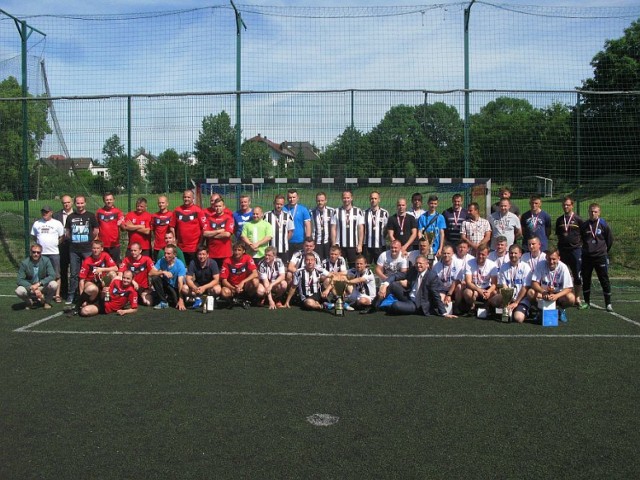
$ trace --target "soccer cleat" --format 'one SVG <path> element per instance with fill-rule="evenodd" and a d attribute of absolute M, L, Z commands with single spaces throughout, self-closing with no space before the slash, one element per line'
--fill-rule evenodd
<path fill-rule="evenodd" d="M 334 303 L 328 302 L 324 302 L 323 307 L 326 310 L 331 310 L 335 307 Z"/>
<path fill-rule="evenodd" d="M 198 309 L 202 307 L 203 302 L 201 298 L 200 297 L 196 297 L 192 306 L 191 309 Z"/>
<path fill-rule="evenodd" d="M 250 309 L 251 305 L 251 303 L 249 301 L 245 300 L 246 301 L 242 301 L 241 305 L 243 309 L 247 310 Z"/>
<path fill-rule="evenodd" d="M 560 309 L 558 313 L 559 313 L 558 318 L 560 321 L 565 323 L 568 321 L 565 309 Z"/>
<path fill-rule="evenodd" d="M 347 311 L 353 311 L 355 310 L 352 306 L 345 302 L 344 305 L 344 310 Z"/>
<path fill-rule="evenodd" d="M 589 309 L 590 307 L 589 303 L 585 302 L 581 303 L 577 306 L 578 309 L 583 310 Z"/>
<path fill-rule="evenodd" d="M 29 310 L 33 308 L 34 306 L 34 301 L 31 299 L 27 299 L 25 302 L 25 310 Z"/>
<path fill-rule="evenodd" d="M 52 308 L 51 304 L 44 302 L 43 304 L 43 308 L 46 309 L 50 309 Z"/>
<path fill-rule="evenodd" d="M 613 304 L 607 304 L 606 309 L 607 312 L 614 312 L 612 305 Z"/>
<path fill-rule="evenodd" d="M 162 301 L 153 307 L 156 310 L 167 309 L 169 306 L 167 302 L 164 302 Z"/>
<path fill-rule="evenodd" d="M 65 305 L 72 305 L 74 302 L 74 297 L 70 295 L 71 296 L 68 296 L 65 302 Z"/>

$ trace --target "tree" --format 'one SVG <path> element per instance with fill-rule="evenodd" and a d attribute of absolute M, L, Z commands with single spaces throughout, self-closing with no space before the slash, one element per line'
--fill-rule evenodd
<path fill-rule="evenodd" d="M 267 177 L 273 175 L 273 168 L 269 153 L 269 149 L 265 143 L 261 142 L 251 142 L 245 141 L 242 146 L 241 154 L 242 164 L 242 168 L 241 177 Z"/>
<path fill-rule="evenodd" d="M 149 162 L 147 179 L 151 186 L 152 193 L 167 193 L 173 191 L 179 191 L 184 189 L 185 175 L 190 175 L 189 168 L 186 163 L 174 149 L 170 148 L 159 154 L 155 161 Z"/>
<path fill-rule="evenodd" d="M 640 139 L 637 134 L 640 123 L 638 112 L 640 108 L 640 97 L 636 94 L 601 94 L 605 92 L 640 92 L 640 21 L 634 21 L 624 32 L 622 38 L 606 41 L 604 49 L 594 56 L 591 65 L 594 70 L 594 77 L 583 81 L 582 89 L 593 93 L 583 92 L 584 104 L 580 111 L 581 119 L 581 136 L 583 143 L 583 158 L 585 166 L 595 170 L 606 164 L 608 172 L 621 172 L 636 162 L 640 152 Z"/>
<path fill-rule="evenodd" d="M 105 141 L 102 151 L 104 158 L 104 162 L 107 168 L 111 189 L 115 191 L 124 191 L 128 185 L 129 158 L 125 152 L 125 148 L 122 144 L 118 135 L 114 134 Z M 130 179 L 132 189 L 136 189 L 140 185 L 141 179 L 139 166 L 131 162 L 130 169 L 131 175 Z"/>
<path fill-rule="evenodd" d="M 22 137 L 23 131 L 22 102 L 16 101 L 5 101 L 0 103 L 0 168 L 3 172 L 0 176 L 0 192 L 10 192 L 14 199 L 22 197 L 22 170 L 23 166 L 22 153 Z M 29 172 L 35 172 L 34 168 L 37 162 L 37 155 L 46 135 L 52 132 L 47 120 L 48 108 L 46 101 L 27 101 L 28 115 L 28 146 L 27 157 Z M 15 77 L 8 77 L 0 83 L 0 98 L 17 98 L 22 97 L 22 88 Z M 34 97 L 28 93 L 27 97 Z M 29 182 L 33 185 L 36 182 Z"/>
<path fill-rule="evenodd" d="M 313 176 L 356 177 L 361 177 L 376 176 L 376 165 L 373 164 L 370 153 L 371 151 L 368 136 L 353 127 L 347 127 L 337 139 L 327 147 L 324 153 L 321 157 L 323 161 L 317 166 Z"/>
<path fill-rule="evenodd" d="M 205 169 L 209 175 L 221 177 L 226 177 L 235 176 L 236 172 L 235 151 L 236 133 L 236 129 L 231 126 L 231 117 L 223 110 L 221 113 L 204 117 L 198 139 L 195 143 L 195 149 L 194 153 L 197 158 L 197 165 L 199 170 Z"/>

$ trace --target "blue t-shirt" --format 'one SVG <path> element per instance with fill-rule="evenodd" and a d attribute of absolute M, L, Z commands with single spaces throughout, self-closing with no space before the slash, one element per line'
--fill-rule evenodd
<path fill-rule="evenodd" d="M 304 225 L 306 221 L 311 221 L 311 216 L 309 210 L 303 205 L 297 204 L 293 207 L 286 205 L 283 209 L 284 211 L 290 213 L 293 218 L 294 224 L 294 231 L 293 235 L 289 241 L 289 243 L 301 243 L 304 241 L 305 233 L 305 229 Z"/>
<path fill-rule="evenodd" d="M 170 268 L 165 258 L 161 258 L 157 260 L 155 267 L 157 270 L 168 271 L 172 273 L 172 278 L 167 278 L 165 277 L 169 285 L 173 287 L 177 287 L 177 281 L 178 277 L 184 277 L 186 274 L 186 268 L 184 264 L 181 260 L 176 258 L 173 265 Z"/>
<path fill-rule="evenodd" d="M 234 234 L 236 238 L 240 240 L 244 224 L 250 222 L 253 218 L 253 210 L 251 209 L 246 213 L 242 212 L 239 210 L 233 213 L 234 222 L 235 226 L 235 230 Z"/>
<path fill-rule="evenodd" d="M 543 211 L 536 215 L 529 210 L 521 215 L 521 221 L 523 240 L 523 251 L 528 251 L 527 241 L 534 236 L 540 238 L 541 250 L 544 251 L 548 248 L 548 240 L 547 231 L 551 232 L 551 224 L 552 220 L 550 216 L 547 212 Z"/>
<path fill-rule="evenodd" d="M 436 212 L 433 214 L 429 214 L 427 210 L 418 220 L 418 232 L 419 236 L 423 236 L 425 232 L 433 232 L 435 233 L 431 247 L 431 253 L 437 253 L 440 246 L 440 231 L 446 229 L 446 222 L 444 216 Z M 437 216 L 435 220 L 433 216 Z"/>

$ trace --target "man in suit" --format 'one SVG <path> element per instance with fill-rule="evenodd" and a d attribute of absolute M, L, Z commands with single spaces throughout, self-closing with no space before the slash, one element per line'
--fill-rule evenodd
<path fill-rule="evenodd" d="M 442 286 L 439 277 L 429 267 L 429 263 L 425 255 L 420 255 L 413 266 L 406 272 L 399 272 L 390 276 L 380 285 L 380 295 L 382 299 L 390 292 L 398 300 L 389 307 L 389 313 L 398 315 L 409 314 L 417 314 L 426 316 L 433 315 L 455 318 L 455 315 L 447 314 L 439 293 Z"/>
<path fill-rule="evenodd" d="M 63 298 L 67 298 L 68 294 L 69 267 L 70 265 L 70 240 L 65 236 L 59 245 L 60 261 L 60 279 L 54 299 L 57 303 L 61 302 Z M 66 226 L 66 218 L 73 213 L 73 200 L 71 196 L 67 195 L 63 195 L 61 199 L 62 209 L 54 213 L 53 218 L 61 222 L 64 228 Z"/>

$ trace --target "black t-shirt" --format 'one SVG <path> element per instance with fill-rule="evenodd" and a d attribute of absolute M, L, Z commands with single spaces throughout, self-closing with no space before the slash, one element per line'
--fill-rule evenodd
<path fill-rule="evenodd" d="M 387 222 L 387 231 L 393 231 L 395 239 L 399 240 L 404 246 L 412 235 L 412 229 L 417 229 L 417 221 L 414 216 L 407 213 L 403 218 L 399 219 L 397 214 L 392 215 Z"/>
<path fill-rule="evenodd" d="M 219 274 L 219 270 L 216 262 L 209 258 L 205 267 L 201 267 L 200 262 L 195 260 L 191 261 L 187 272 L 187 276 L 193 277 L 195 285 L 201 286 L 206 284 L 212 281 L 214 276 Z"/>
<path fill-rule="evenodd" d="M 71 251 L 78 253 L 82 253 L 91 252 L 91 244 L 94 239 L 93 231 L 99 227 L 95 214 L 87 211 L 81 214 L 74 211 L 73 213 L 68 216 L 65 227 L 71 246 Z"/>

